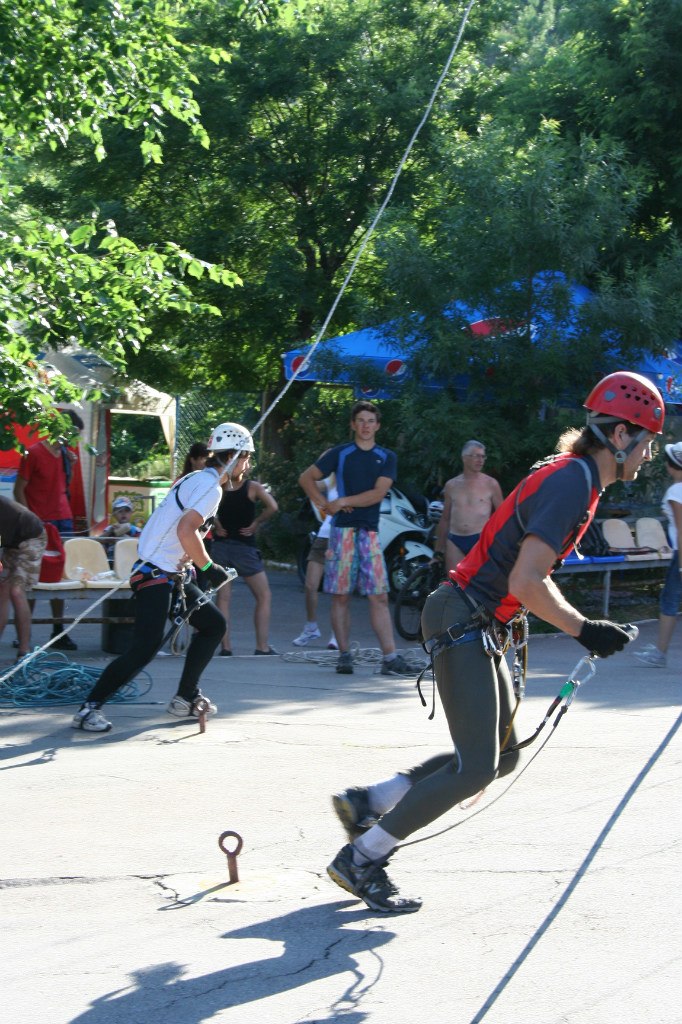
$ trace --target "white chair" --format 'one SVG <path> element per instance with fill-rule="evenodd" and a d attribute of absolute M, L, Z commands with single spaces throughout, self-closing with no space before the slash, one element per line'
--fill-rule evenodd
<path fill-rule="evenodd" d="M 638 550 L 634 537 L 627 523 L 621 519 L 606 519 L 602 524 L 602 530 L 609 547 L 616 553 L 623 554 L 627 560 L 632 561 L 650 559 L 655 556 L 655 552 L 642 552 Z"/>
<path fill-rule="evenodd" d="M 635 524 L 635 538 L 638 547 L 652 547 L 662 559 L 672 559 L 673 552 L 668 542 L 663 526 L 658 519 L 651 517 L 640 517 Z"/>
<path fill-rule="evenodd" d="M 113 562 L 115 574 L 118 580 L 126 580 L 125 586 L 118 589 L 124 589 L 129 588 L 128 580 L 131 573 L 132 567 L 138 556 L 138 538 L 124 538 L 117 541 L 114 548 L 114 558 Z"/>
<path fill-rule="evenodd" d="M 111 589 L 117 583 L 114 571 L 110 568 L 106 554 L 102 546 L 98 541 L 91 538 L 68 538 L 64 543 L 66 558 L 64 569 L 65 578 L 78 583 L 89 589 Z"/>

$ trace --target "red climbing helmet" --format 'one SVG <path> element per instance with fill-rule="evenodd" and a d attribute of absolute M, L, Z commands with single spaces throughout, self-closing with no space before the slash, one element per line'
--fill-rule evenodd
<path fill-rule="evenodd" d="M 664 401 L 658 389 L 646 378 L 636 373 L 625 371 L 618 371 L 603 378 L 592 390 L 583 404 L 590 412 L 588 416 L 588 424 L 608 420 L 622 420 L 639 426 L 644 430 L 658 434 L 662 434 L 665 414 Z"/>

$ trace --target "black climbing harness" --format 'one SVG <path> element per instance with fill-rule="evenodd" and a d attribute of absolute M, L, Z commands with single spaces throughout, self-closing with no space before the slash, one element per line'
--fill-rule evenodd
<path fill-rule="evenodd" d="M 179 654 L 183 651 L 177 647 L 177 639 L 182 629 L 189 621 L 192 615 L 202 607 L 211 602 L 216 593 L 226 584 L 233 581 L 238 575 L 237 570 L 231 567 L 225 568 L 226 577 L 218 586 L 209 588 L 198 596 L 192 604 L 188 606 L 185 590 L 185 586 L 190 580 L 192 574 L 190 568 L 182 573 L 180 579 L 175 581 L 174 589 L 169 614 L 171 625 L 161 642 L 159 649 L 169 643 L 173 654 Z"/>
<path fill-rule="evenodd" d="M 514 648 L 514 655 L 512 671 L 516 704 L 508 729 L 507 738 L 510 733 L 516 711 L 525 691 L 525 682 L 527 671 L 527 649 L 529 632 L 526 612 L 523 608 L 509 623 L 503 624 L 492 618 L 483 605 L 475 603 L 458 584 L 454 582 L 450 584 L 455 588 L 470 608 L 471 616 L 466 621 L 453 623 L 447 630 L 423 642 L 422 646 L 429 657 L 429 662 L 421 672 L 416 682 L 416 688 L 423 707 L 427 706 L 421 687 L 422 678 L 430 669 L 432 676 L 432 706 L 428 718 L 432 720 L 435 714 L 435 660 L 445 650 L 480 639 L 485 653 L 491 658 L 499 658 L 505 655 L 510 648 Z"/>

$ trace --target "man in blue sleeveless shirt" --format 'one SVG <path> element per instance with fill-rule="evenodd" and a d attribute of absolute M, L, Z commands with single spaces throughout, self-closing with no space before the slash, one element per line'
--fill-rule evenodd
<path fill-rule="evenodd" d="M 368 597 L 371 624 L 382 650 L 381 675 L 405 675 L 410 671 L 401 656 L 397 656 L 389 607 L 387 574 L 378 534 L 380 505 L 397 475 L 397 459 L 394 452 L 376 444 L 375 437 L 380 425 L 380 411 L 372 402 L 361 401 L 352 406 L 350 426 L 355 439 L 331 448 L 301 474 L 299 483 L 311 501 L 324 514 L 333 516 L 325 567 L 324 590 L 332 595 L 331 620 L 340 651 L 336 671 L 341 674 L 353 674 L 350 650 L 350 596 L 356 588 L 360 594 Z M 335 472 L 339 497 L 328 502 L 315 483 Z"/>

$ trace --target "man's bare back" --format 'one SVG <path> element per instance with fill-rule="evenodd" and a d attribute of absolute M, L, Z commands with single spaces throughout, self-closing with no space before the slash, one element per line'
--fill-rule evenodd
<path fill-rule="evenodd" d="M 454 568 L 474 544 L 484 525 L 503 499 L 501 488 L 494 478 L 481 472 L 485 457 L 485 447 L 470 442 L 463 448 L 462 457 L 464 468 L 462 473 L 447 482 L 444 489 L 444 508 L 437 535 L 436 548 L 445 553 L 447 570 Z"/>

